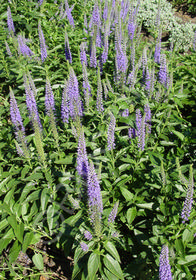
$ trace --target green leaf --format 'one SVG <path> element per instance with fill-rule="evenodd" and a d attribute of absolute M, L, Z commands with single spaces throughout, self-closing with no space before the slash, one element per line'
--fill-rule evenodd
<path fill-rule="evenodd" d="M 17 258 L 21 250 L 21 244 L 18 244 L 20 243 L 16 240 L 13 245 L 11 249 L 10 248 L 9 257 L 9 263 L 11 264 L 16 261 Z"/>
<path fill-rule="evenodd" d="M 24 181 L 31 181 L 35 180 L 36 181 L 42 178 L 43 178 L 43 174 L 41 173 L 36 172 L 36 173 L 33 174 L 24 179 Z"/>
<path fill-rule="evenodd" d="M 22 181 L 24 179 L 26 174 L 27 174 L 30 169 L 30 167 L 28 166 L 26 166 L 22 169 L 21 176 Z"/>
<path fill-rule="evenodd" d="M 47 221 L 50 233 L 53 233 L 51 231 L 53 227 L 53 221 L 54 213 L 54 209 L 53 205 L 51 205 L 48 207 L 47 214 Z"/>
<path fill-rule="evenodd" d="M 48 189 L 43 189 L 42 193 L 41 194 L 41 205 L 42 211 L 45 211 L 46 207 L 48 203 L 49 197 L 50 199 L 50 193 L 49 195 Z"/>
<path fill-rule="evenodd" d="M 168 141 L 160 141 L 160 144 L 163 146 L 174 146 L 176 145 L 172 142 Z"/>
<path fill-rule="evenodd" d="M 88 275 L 89 279 L 92 279 L 93 280 L 96 275 L 97 272 L 99 267 L 100 260 L 100 256 L 98 254 L 92 253 L 91 254 L 88 260 Z"/>
<path fill-rule="evenodd" d="M 152 207 L 154 203 L 152 202 L 150 203 L 146 203 L 136 204 L 138 207 L 147 209 L 152 210 Z"/>
<path fill-rule="evenodd" d="M 33 232 L 27 232 L 24 237 L 24 240 L 22 244 L 22 251 L 25 253 L 29 245 L 33 243 L 30 242 L 33 240 L 34 234 Z"/>
<path fill-rule="evenodd" d="M 127 201 L 132 201 L 134 196 L 134 194 L 133 194 L 125 188 L 124 187 L 120 187 L 121 192 L 124 197 L 126 200 Z"/>
<path fill-rule="evenodd" d="M 174 130 L 172 130 L 173 134 L 175 134 L 182 142 L 184 140 L 184 136 L 181 132 Z"/>
<path fill-rule="evenodd" d="M 105 256 L 104 257 L 103 261 L 106 268 L 112 273 L 120 279 L 124 279 L 122 271 L 120 266 L 119 263 L 108 254 Z"/>
<path fill-rule="evenodd" d="M 185 229 L 183 233 L 183 237 L 182 235 L 183 239 L 182 237 L 183 243 L 187 243 L 186 244 L 190 242 L 192 240 L 192 236 L 193 236 L 191 231 L 189 229 Z"/>
<path fill-rule="evenodd" d="M 137 212 L 136 207 L 131 207 L 133 208 L 129 208 L 127 212 L 127 220 L 128 224 L 131 224 L 137 215 Z"/>
<path fill-rule="evenodd" d="M 120 262 L 120 257 L 116 248 L 114 244 L 109 241 L 107 242 L 106 243 L 104 247 L 110 254 L 111 255 L 119 262 Z"/>
<path fill-rule="evenodd" d="M 104 272 L 106 277 L 105 280 L 109 280 L 107 279 L 112 280 L 119 280 L 119 278 L 115 276 L 115 275 L 105 268 L 104 267 Z"/>
<path fill-rule="evenodd" d="M 17 225 L 16 229 L 14 229 L 15 234 L 17 239 L 22 243 L 23 243 L 23 239 L 24 229 L 24 225 L 25 224 L 21 223 Z"/>
<path fill-rule="evenodd" d="M 66 158 L 58 160 L 55 161 L 55 164 L 66 165 L 74 163 L 73 162 L 73 155 L 69 156 L 66 157 Z"/>
<path fill-rule="evenodd" d="M 196 263 L 196 254 L 192 255 L 188 255 L 184 258 L 186 259 L 182 259 L 178 261 L 178 264 L 183 265 L 191 264 L 192 263 Z"/>
<path fill-rule="evenodd" d="M 37 253 L 36 252 L 32 258 L 33 263 L 34 263 L 38 270 L 43 270 L 44 268 L 43 258 L 41 254 Z"/>

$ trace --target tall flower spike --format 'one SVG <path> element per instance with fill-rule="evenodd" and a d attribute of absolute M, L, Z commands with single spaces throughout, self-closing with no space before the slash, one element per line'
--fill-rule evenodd
<path fill-rule="evenodd" d="M 6 50 L 8 55 L 11 57 L 12 55 L 10 48 L 6 40 L 5 42 Z"/>
<path fill-rule="evenodd" d="M 87 240 L 91 240 L 92 238 L 92 234 L 88 231 L 87 230 L 84 232 L 84 236 Z"/>
<path fill-rule="evenodd" d="M 30 41 L 29 40 L 24 38 L 24 36 L 20 35 L 19 34 L 17 39 L 18 41 L 18 51 L 19 55 L 21 54 L 25 56 L 31 57 L 33 55 L 35 54 L 31 51 L 31 49 L 27 46 L 26 42 Z"/>
<path fill-rule="evenodd" d="M 85 100 L 85 104 L 88 111 L 89 108 L 89 101 L 91 92 L 91 88 L 89 83 L 87 71 L 85 63 L 84 62 L 82 66 L 83 78 L 83 85 Z"/>
<path fill-rule="evenodd" d="M 90 58 L 90 67 L 92 67 L 96 68 L 97 66 L 96 50 L 96 46 L 94 40 L 93 41 L 91 45 Z"/>
<path fill-rule="evenodd" d="M 195 30 L 193 44 L 193 48 L 195 52 L 196 50 L 196 30 Z"/>
<path fill-rule="evenodd" d="M 11 10 L 9 6 L 8 5 L 7 12 L 7 23 L 9 31 L 12 35 L 12 32 L 14 34 L 15 33 L 15 29 L 11 13 Z"/>
<path fill-rule="evenodd" d="M 65 86 L 63 90 L 62 96 L 61 111 L 61 117 L 64 123 L 67 122 L 68 124 L 69 118 L 69 108 L 68 95 L 66 87 L 67 87 L 67 84 L 65 84 Z"/>
<path fill-rule="evenodd" d="M 82 66 L 83 64 L 84 63 L 87 67 L 87 63 L 86 48 L 86 43 L 84 42 L 82 42 L 80 46 L 80 59 Z"/>
<path fill-rule="evenodd" d="M 186 197 L 183 208 L 181 214 L 182 220 L 183 220 L 182 222 L 184 223 L 189 220 L 190 215 L 192 207 L 193 201 L 194 184 L 193 178 L 193 174 L 192 165 L 190 166 L 189 177 L 188 187 L 187 190 Z"/>
<path fill-rule="evenodd" d="M 47 52 L 45 40 L 43 32 L 41 27 L 41 23 L 39 21 L 38 26 L 38 31 L 40 44 L 41 58 L 42 62 L 44 62 L 47 57 Z"/>
<path fill-rule="evenodd" d="M 98 3 L 96 0 L 92 14 L 92 25 L 94 25 L 98 27 L 101 27 L 101 25 L 100 13 Z M 90 29 L 92 26 L 89 26 Z"/>
<path fill-rule="evenodd" d="M 89 167 L 87 154 L 86 150 L 86 146 L 85 141 L 83 129 L 81 129 L 78 141 L 77 161 L 77 170 L 80 175 L 85 179 L 87 179 L 88 169 Z"/>
<path fill-rule="evenodd" d="M 35 97 L 33 91 L 30 86 L 30 84 L 27 78 L 26 73 L 24 76 L 24 84 L 26 96 L 26 100 L 27 108 L 29 112 L 30 118 L 31 116 L 31 121 L 34 122 L 34 121 L 38 124 L 39 128 L 41 128 L 41 124 L 38 111 L 37 108 Z"/>
<path fill-rule="evenodd" d="M 164 53 L 162 56 L 161 54 L 160 63 L 160 69 L 158 74 L 160 83 L 166 87 L 168 84 L 168 75 L 167 70 L 166 57 Z"/>
<path fill-rule="evenodd" d="M 139 109 L 137 109 L 136 112 L 136 124 L 137 130 L 138 144 L 138 148 L 142 151 L 144 150 L 145 144 L 145 115 L 142 117 L 141 113 Z"/>
<path fill-rule="evenodd" d="M 101 81 L 100 70 L 98 67 L 97 80 L 97 98 L 96 107 L 98 112 L 100 113 L 104 111 L 103 103 L 102 94 L 102 86 Z"/>
<path fill-rule="evenodd" d="M 46 112 L 49 116 L 50 115 L 50 111 L 55 111 L 55 106 L 54 97 L 51 85 L 49 80 L 47 77 L 46 81 L 45 96 L 45 104 Z"/>
<path fill-rule="evenodd" d="M 76 76 L 72 67 L 70 67 L 69 79 L 68 80 L 67 87 L 67 91 L 69 102 L 69 113 L 73 120 L 74 118 L 74 120 L 78 117 L 82 116 L 82 103 L 79 92 L 78 82 Z"/>
<path fill-rule="evenodd" d="M 160 256 L 159 265 L 159 279 L 162 280 L 172 280 L 171 268 L 169 262 L 169 250 L 167 245 L 163 245 L 162 248 Z"/>
<path fill-rule="evenodd" d="M 26 143 L 25 134 L 25 128 L 24 128 L 22 120 L 14 94 L 11 88 L 10 89 L 10 112 L 12 124 L 13 124 L 15 128 L 15 132 L 16 138 L 19 143 L 16 142 L 16 147 L 19 155 L 26 156 L 24 157 L 29 158 L 30 157 L 28 148 Z M 21 145 L 22 147 L 19 146 Z"/>
<path fill-rule="evenodd" d="M 101 215 L 103 211 L 102 199 L 100 186 L 99 183 L 96 172 L 95 171 L 94 166 L 92 162 L 90 162 L 89 167 L 87 183 L 88 203 L 89 207 L 90 217 L 91 221 L 95 228 L 95 232 L 96 234 L 100 232 L 101 220 Z"/>
<path fill-rule="evenodd" d="M 108 150 L 111 150 L 115 148 L 115 141 L 114 134 L 115 132 L 116 120 L 113 114 L 111 112 L 110 115 L 110 122 L 109 124 L 107 136 L 108 136 L 107 142 Z"/>
<path fill-rule="evenodd" d="M 114 223 L 114 221 L 116 217 L 118 209 L 119 201 L 117 201 L 114 205 L 114 206 L 108 218 L 108 223 Z"/>
<path fill-rule="evenodd" d="M 145 118 L 146 133 L 151 133 L 151 111 L 149 105 L 150 104 L 145 104 L 144 108 Z"/>
<path fill-rule="evenodd" d="M 72 57 L 69 45 L 69 42 L 67 32 L 65 32 L 65 52 L 66 60 L 68 60 L 71 65 L 72 62 Z"/>
<path fill-rule="evenodd" d="M 160 63 L 161 49 L 161 38 L 162 32 L 160 27 L 159 30 L 157 41 L 155 48 L 154 59 L 155 62 L 159 64 Z"/>
<path fill-rule="evenodd" d="M 19 109 L 18 108 L 18 107 L 14 94 L 11 88 L 10 89 L 10 112 L 12 124 L 15 126 L 16 131 L 20 130 L 24 132 L 25 131 L 22 120 Z"/>
<path fill-rule="evenodd" d="M 71 25 L 74 27 L 75 27 L 74 20 L 72 14 L 71 15 L 72 8 L 69 8 L 69 6 L 67 0 L 65 0 L 65 5 L 67 17 L 70 24 Z"/>
<path fill-rule="evenodd" d="M 49 79 L 47 77 L 46 81 L 45 98 L 45 106 L 47 115 L 49 116 L 50 122 L 51 127 L 54 138 L 56 142 L 58 148 L 58 146 L 59 139 L 58 134 L 55 119 L 55 114 L 54 116 L 55 110 L 55 104 L 53 92 L 50 83 Z"/>

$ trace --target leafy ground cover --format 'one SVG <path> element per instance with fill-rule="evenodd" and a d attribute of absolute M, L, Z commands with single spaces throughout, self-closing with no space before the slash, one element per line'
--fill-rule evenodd
<path fill-rule="evenodd" d="M 195 195 L 194 191 L 196 132 L 195 123 L 196 59 L 196 34 L 188 53 L 180 53 L 164 39 L 164 28 L 160 19 L 161 8 L 157 4 L 157 19 L 152 33 L 147 32 L 138 16 L 140 2 L 120 1 L 10 1 L 1 4 L 1 18 L 0 33 L 2 45 L 0 53 L 2 63 L 0 67 L 1 92 L 0 129 L 0 274 L 1 279 L 121 279 L 161 279 L 193 279 L 196 272 L 196 224 Z"/>

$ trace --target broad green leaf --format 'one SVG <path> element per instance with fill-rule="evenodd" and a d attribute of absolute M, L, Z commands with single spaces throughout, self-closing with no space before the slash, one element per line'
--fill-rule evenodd
<path fill-rule="evenodd" d="M 120 257 L 117 250 L 115 246 L 112 242 L 108 241 L 104 246 L 104 247 L 110 254 L 111 255 L 119 262 L 120 262 Z"/>
<path fill-rule="evenodd" d="M 146 203 L 136 204 L 139 208 L 143 208 L 147 209 L 152 210 L 152 207 L 154 203 L 153 202 L 151 203 Z"/>
<path fill-rule="evenodd" d="M 183 239 L 182 237 L 183 243 L 187 243 L 186 244 L 190 242 L 192 240 L 192 236 L 193 236 L 191 231 L 189 229 L 185 229 L 183 233 Z"/>
<path fill-rule="evenodd" d="M 54 209 L 53 205 L 51 205 L 48 207 L 47 214 L 47 221 L 50 233 L 51 233 L 51 231 L 53 227 L 54 221 L 53 223 L 54 213 Z"/>
<path fill-rule="evenodd" d="M 23 243 L 23 239 L 24 229 L 24 224 L 22 223 L 19 224 L 18 223 L 16 229 L 14 229 L 15 234 L 17 239 L 22 243 Z"/>
<path fill-rule="evenodd" d="M 119 280 L 119 278 L 117 277 L 107 269 L 105 268 L 104 267 L 104 272 L 106 277 L 105 280 L 110 280 L 108 279 L 113 280 Z"/>
<path fill-rule="evenodd" d="M 32 258 L 33 263 L 34 263 L 38 270 L 43 270 L 44 268 L 43 258 L 41 254 L 37 253 L 36 252 Z"/>
<path fill-rule="evenodd" d="M 184 140 L 184 136 L 181 132 L 174 130 L 172 130 L 173 134 L 175 134 L 182 142 Z"/>
<path fill-rule="evenodd" d="M 16 261 L 17 258 L 21 250 L 21 244 L 16 240 L 13 245 L 11 249 L 10 248 L 9 257 L 9 262 L 10 264 Z"/>
<path fill-rule="evenodd" d="M 132 201 L 134 196 L 134 194 L 133 194 L 125 188 L 124 187 L 120 187 L 121 192 L 124 197 L 126 200 L 127 201 Z"/>
<path fill-rule="evenodd" d="M 108 254 L 105 256 L 104 257 L 103 261 L 106 268 L 112 273 L 120 279 L 124 279 L 122 271 L 120 266 L 119 263 Z"/>
<path fill-rule="evenodd" d="M 41 205 L 42 211 L 45 211 L 46 207 L 48 203 L 48 201 L 50 197 L 50 195 L 48 189 L 43 189 L 42 193 L 41 194 Z"/>
<path fill-rule="evenodd" d="M 129 208 L 127 212 L 127 221 L 129 225 L 131 224 L 137 215 L 137 212 L 136 207 L 131 207 L 133 208 Z"/>
<path fill-rule="evenodd" d="M 27 232 L 24 237 L 24 240 L 22 244 L 22 251 L 25 253 L 29 245 L 33 243 L 30 242 L 32 242 L 34 235 L 34 233 L 32 232 Z"/>
<path fill-rule="evenodd" d="M 100 261 L 100 256 L 98 254 L 92 253 L 91 254 L 88 260 L 88 275 L 89 279 L 92 279 L 93 280 L 98 270 Z"/>
<path fill-rule="evenodd" d="M 186 259 L 182 259 L 178 261 L 178 264 L 183 265 L 192 264 L 190 263 L 195 263 L 196 265 L 196 254 L 192 255 L 188 255 L 184 258 Z"/>
<path fill-rule="evenodd" d="M 184 257 L 184 247 L 183 243 L 181 239 L 177 239 L 176 241 L 175 239 L 175 247 L 179 255 L 183 255 Z"/>

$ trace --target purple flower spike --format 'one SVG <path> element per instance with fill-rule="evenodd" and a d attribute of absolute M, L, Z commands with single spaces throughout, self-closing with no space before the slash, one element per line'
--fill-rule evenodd
<path fill-rule="evenodd" d="M 68 60 L 71 65 L 72 62 L 72 57 L 69 45 L 69 42 L 67 33 L 65 33 L 65 52 L 66 60 Z"/>
<path fill-rule="evenodd" d="M 114 205 L 114 206 L 108 218 L 108 223 L 114 223 L 114 221 L 116 217 L 118 209 L 119 202 L 117 201 Z"/>
<path fill-rule="evenodd" d="M 166 57 L 163 53 L 163 55 L 161 55 L 160 62 L 160 69 L 158 74 L 160 83 L 166 87 L 168 83 L 168 79 L 167 66 L 166 61 Z"/>
<path fill-rule="evenodd" d="M 123 117 L 128 117 L 129 115 L 129 109 L 125 109 L 124 111 L 123 109 L 122 116 Z"/>
<path fill-rule="evenodd" d="M 196 30 L 195 30 L 193 44 L 193 48 L 195 52 L 196 50 Z"/>
<path fill-rule="evenodd" d="M 72 119 L 76 119 L 77 116 L 82 116 L 82 104 L 79 92 L 78 82 L 75 74 L 73 68 L 70 67 L 69 79 L 68 80 L 67 87 L 67 91 L 69 103 L 69 113 L 72 118 Z"/>
<path fill-rule="evenodd" d="M 110 114 L 110 123 L 108 129 L 108 150 L 111 150 L 115 148 L 115 141 L 114 136 L 115 130 L 116 120 L 113 114 L 111 112 Z"/>
<path fill-rule="evenodd" d="M 86 252 L 90 249 L 89 248 L 87 244 L 83 242 L 81 242 L 80 245 L 83 251 Z"/>
<path fill-rule="evenodd" d="M 188 183 L 188 187 L 186 195 L 186 197 L 183 208 L 181 213 L 181 217 L 183 221 L 182 222 L 184 223 L 189 220 L 190 215 L 192 207 L 193 201 L 194 184 L 192 172 L 192 165 L 190 168 L 190 178 Z"/>
<path fill-rule="evenodd" d="M 82 66 L 83 64 L 84 63 L 87 67 L 87 61 L 86 50 L 86 46 L 85 42 L 82 42 L 80 46 L 80 59 Z"/>
<path fill-rule="evenodd" d="M 69 109 L 68 94 L 66 88 L 66 84 L 63 90 L 62 96 L 61 111 L 61 117 L 64 123 L 67 122 L 68 124 L 69 118 Z"/>
<path fill-rule="evenodd" d="M 171 268 L 169 262 L 169 252 L 168 247 L 167 245 L 163 245 L 162 248 L 160 256 L 159 267 L 159 279 L 162 280 L 172 280 Z"/>
<path fill-rule="evenodd" d="M 12 124 L 15 126 L 17 132 L 18 131 L 20 130 L 24 132 L 25 131 L 22 120 L 18 106 L 13 92 L 10 88 L 10 112 Z"/>
<path fill-rule="evenodd" d="M 86 230 L 84 233 L 84 237 L 88 240 L 90 241 L 92 238 L 92 234 L 88 231 Z"/>
<path fill-rule="evenodd" d="M 143 118 L 139 109 L 137 109 L 136 112 L 136 124 L 137 130 L 138 144 L 138 148 L 142 151 L 144 150 L 145 144 L 145 120 L 144 116 Z"/>
<path fill-rule="evenodd" d="M 103 13 L 103 17 L 104 21 L 106 21 L 108 17 L 108 0 L 105 0 L 105 3 Z"/>
<path fill-rule="evenodd" d="M 92 67 L 96 68 L 97 66 L 96 50 L 96 47 L 94 41 L 91 46 L 90 59 L 90 67 Z"/>
<path fill-rule="evenodd" d="M 71 15 L 72 8 L 69 8 L 69 6 L 67 0 L 65 0 L 65 5 L 67 17 L 70 24 L 71 25 L 74 27 L 75 27 L 74 22 L 74 20 L 72 14 Z"/>
<path fill-rule="evenodd" d="M 150 108 L 148 104 L 147 103 L 144 107 L 144 111 L 146 115 L 145 116 L 146 133 L 151 133 L 151 112 Z"/>
<path fill-rule="evenodd" d="M 8 55 L 11 57 L 12 57 L 12 54 L 9 46 L 6 40 L 5 42 L 6 50 Z"/>
<path fill-rule="evenodd" d="M 15 29 L 11 13 L 10 7 L 8 5 L 7 12 L 7 22 L 8 28 L 10 32 L 11 33 L 15 33 Z"/>
<path fill-rule="evenodd" d="M 49 80 L 48 79 L 47 77 L 46 81 L 45 96 L 45 104 L 46 112 L 49 116 L 51 111 L 55 111 L 55 104 L 54 97 L 51 85 Z"/>
<path fill-rule="evenodd" d="M 101 22 L 99 8 L 97 0 L 96 3 L 95 3 L 92 15 L 92 25 L 97 25 L 95 26 L 99 27 L 101 26 Z M 91 28 L 91 26 L 88 27 Z"/>
<path fill-rule="evenodd" d="M 87 71 L 85 63 L 84 63 L 82 67 L 83 77 L 83 86 L 85 98 L 86 109 L 87 108 L 88 110 L 89 106 L 89 101 L 91 93 L 91 88 L 89 83 Z"/>
<path fill-rule="evenodd" d="M 100 186 L 99 183 L 94 167 L 93 163 L 91 162 L 90 161 L 88 176 L 87 183 L 88 201 L 89 208 L 91 221 L 94 225 L 95 224 L 95 220 L 98 216 L 100 220 L 101 219 L 101 215 L 103 211 L 102 199 Z"/>
<path fill-rule="evenodd" d="M 87 154 L 86 150 L 86 146 L 85 142 L 84 133 L 82 129 L 81 130 L 78 141 L 77 161 L 77 170 L 80 175 L 85 179 L 87 179 L 87 176 L 89 167 Z"/>
<path fill-rule="evenodd" d="M 39 39 L 40 43 L 41 59 L 43 63 L 47 57 L 47 52 L 45 40 L 43 32 L 41 28 L 41 25 L 39 21 L 38 27 Z"/>
<path fill-rule="evenodd" d="M 100 69 L 98 69 L 97 80 L 97 98 L 96 107 L 98 112 L 100 113 L 104 111 L 103 103 L 102 94 L 102 87 L 100 73 Z"/>
<path fill-rule="evenodd" d="M 20 35 L 19 34 L 17 39 L 18 41 L 18 51 L 19 55 L 22 54 L 24 56 L 32 57 L 31 56 L 35 54 L 31 51 L 31 50 L 26 44 L 26 42 L 30 41 L 29 40 L 24 38 L 24 37 Z"/>

